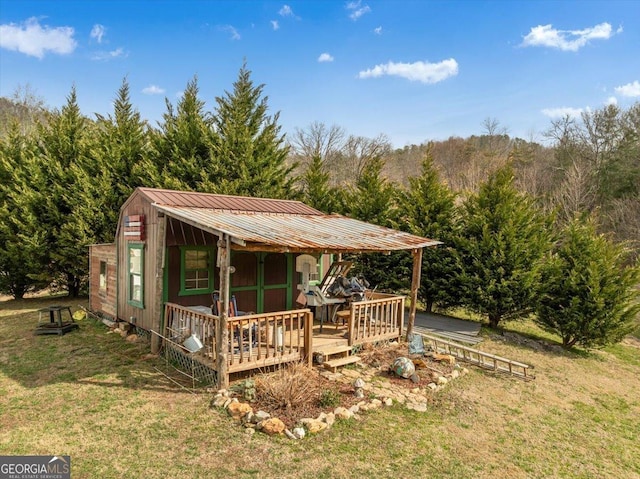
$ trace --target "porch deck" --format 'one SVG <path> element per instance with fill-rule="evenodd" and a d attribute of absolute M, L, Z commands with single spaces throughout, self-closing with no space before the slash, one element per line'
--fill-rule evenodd
<path fill-rule="evenodd" d="M 219 318 L 200 310 L 169 303 L 165 307 L 165 336 L 180 344 L 189 336 L 196 335 L 203 344 L 203 348 L 192 355 L 199 361 L 216 370 L 219 353 L 226 356 L 226 369 L 229 374 L 297 361 L 305 361 L 311 366 L 313 353 L 337 346 L 345 347 L 401 337 L 404 318 L 404 296 L 377 294 L 364 301 L 352 303 L 343 324 L 324 323 L 321 330 L 320 321 L 314 321 L 313 314 L 307 309 L 248 315 L 228 318 L 226 333 L 229 340 L 220 352 L 216 339 L 218 334 Z"/>

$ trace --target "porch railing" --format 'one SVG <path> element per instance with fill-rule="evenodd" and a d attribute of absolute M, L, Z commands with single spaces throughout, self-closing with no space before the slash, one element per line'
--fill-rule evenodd
<path fill-rule="evenodd" d="M 265 367 L 288 362 L 306 360 L 311 363 L 313 317 L 309 309 L 296 310 L 246 315 L 228 318 L 227 323 L 229 341 L 227 345 L 228 373 Z M 181 343 L 192 334 L 196 334 L 204 346 L 201 353 L 205 360 L 210 361 L 214 367 L 218 353 L 216 349 L 216 339 L 218 316 L 195 311 L 191 308 L 167 302 L 166 307 L 166 335 Z"/>
<path fill-rule="evenodd" d="M 354 302 L 350 304 L 349 333 L 349 345 L 354 345 L 401 337 L 404 320 L 404 296 L 400 296 L 381 293 L 369 293 L 364 301 Z"/>

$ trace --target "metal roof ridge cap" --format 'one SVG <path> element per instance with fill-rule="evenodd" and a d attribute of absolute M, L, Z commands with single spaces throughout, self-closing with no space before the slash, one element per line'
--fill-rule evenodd
<path fill-rule="evenodd" d="M 252 200 L 273 201 L 278 201 L 301 204 L 310 208 L 316 209 L 299 200 L 284 199 L 276 198 L 267 198 L 251 196 L 241 195 L 234 195 L 214 193 L 205 192 L 188 190 L 178 190 L 163 188 L 143 187 L 141 186 L 136 188 L 141 190 L 148 191 L 160 191 L 176 193 L 183 194 L 190 194 L 209 195 L 218 197 L 235 198 L 240 198 Z"/>

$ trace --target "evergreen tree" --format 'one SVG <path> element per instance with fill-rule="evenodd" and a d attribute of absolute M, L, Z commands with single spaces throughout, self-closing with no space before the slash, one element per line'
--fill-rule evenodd
<path fill-rule="evenodd" d="M 286 162 L 289 149 L 280 133 L 281 128 L 278 124 L 279 112 L 272 116 L 268 115 L 267 97 L 262 97 L 264 85 L 255 86 L 250 78 L 251 73 L 244 64 L 240 70 L 232 92 L 216 98 L 217 110 L 213 120 L 215 128 L 214 145 L 215 157 L 217 161 L 219 183 L 216 188 L 218 193 L 259 197 L 288 198 L 293 194 L 292 181 L 289 175 L 296 165 L 287 166 Z"/>
<path fill-rule="evenodd" d="M 567 348 L 577 344 L 587 347 L 599 347 L 619 341 L 633 329 L 634 320 L 640 311 L 639 294 L 637 286 L 640 281 L 640 264 L 625 266 L 629 254 L 623 245 L 614 243 L 603 235 L 596 234 L 595 223 L 578 218 L 565 227 L 562 237 L 552 256 L 543 267 L 541 294 L 537 311 L 537 323 L 547 330 L 557 334 L 561 337 L 563 346 Z"/>
<path fill-rule="evenodd" d="M 21 196 L 23 188 L 30 174 L 28 168 L 33 163 L 36 153 L 35 139 L 32 135 L 23 133 L 23 128 L 14 120 L 9 127 L 5 137 L 0 139 L 0 217 L 4 218 L 0 223 L 0 293 L 9 294 L 18 299 L 22 298 L 25 293 L 43 286 L 37 279 L 37 274 L 42 269 L 37 260 L 37 256 L 31 247 L 32 243 L 20 240 L 26 231 L 21 231 L 20 226 L 23 217 L 29 213 L 21 207 Z"/>
<path fill-rule="evenodd" d="M 459 292 L 455 282 L 457 268 L 453 243 L 456 233 L 455 225 L 456 221 L 455 196 L 447 186 L 441 182 L 429 148 L 422 163 L 420 176 L 409 178 L 410 189 L 402 196 L 403 214 L 403 228 L 414 234 L 441 241 L 445 244 L 434 248 L 425 248 L 423 252 L 422 273 L 418 297 L 425 302 L 426 310 L 430 312 L 435 305 L 441 308 L 450 307 L 459 304 Z"/>
<path fill-rule="evenodd" d="M 302 184 L 301 197 L 303 202 L 317 209 L 326 213 L 332 213 L 338 210 L 340 202 L 340 192 L 337 188 L 331 187 L 329 183 L 330 175 L 321 157 L 315 154 L 305 171 L 300 180 Z"/>
<path fill-rule="evenodd" d="M 486 183 L 482 184 L 478 193 L 469 197 L 463 207 L 460 233 L 457 240 L 457 248 L 460 264 L 459 284 L 461 297 L 468 308 L 488 317 L 490 326 L 496 328 L 501 321 L 526 317 L 535 307 L 536 289 L 540 276 L 540 260 L 550 247 L 550 218 L 544 215 L 528 196 L 519 193 L 514 187 L 512 168 L 508 165 L 493 173 Z"/>
<path fill-rule="evenodd" d="M 150 133 L 151 141 L 151 150 L 149 160 L 140 162 L 134 169 L 139 184 L 155 187 L 183 190 L 211 191 L 218 179 L 216 166 L 211 157 L 212 137 L 211 120 L 205 109 L 205 103 L 199 97 L 199 88 L 195 77 L 187 85 L 175 111 L 172 104 L 166 99 L 167 110 L 163 115 L 163 122 L 159 130 L 155 130 Z"/>
<path fill-rule="evenodd" d="M 377 156 L 367 162 L 352 188 L 347 191 L 342 209 L 343 213 L 353 218 L 382 226 L 393 227 L 397 224 L 398 212 L 396 199 L 399 195 L 398 188 L 383 177 L 382 172 L 384 161 Z M 411 255 L 406 252 L 393 252 L 387 255 L 375 254 L 362 254 L 357 257 L 354 267 L 354 274 L 361 275 L 380 290 L 396 291 L 408 288 L 410 283 L 412 264 Z"/>
<path fill-rule="evenodd" d="M 79 208 L 82 204 L 82 191 L 86 188 L 89 175 L 79 175 L 90 162 L 89 157 L 91 136 L 89 120 L 82 116 L 78 107 L 75 86 L 61 111 L 55 111 L 49 116 L 47 124 L 39 129 L 39 151 L 20 199 L 21 208 L 28 213 L 20 219 L 22 231 L 29 232 L 33 245 L 42 264 L 42 274 L 53 282 L 54 286 L 58 285 L 68 290 L 70 296 L 77 297 L 85 283 L 88 267 L 87 246 L 96 241 L 86 216 L 81 215 Z"/>
<path fill-rule="evenodd" d="M 144 164 L 148 156 L 148 143 L 147 126 L 131 103 L 129 84 L 124 78 L 115 99 L 113 115 L 105 117 L 98 115 L 95 148 L 92 154 L 92 161 L 87 166 L 88 174 L 101 180 L 92 182 L 92 186 L 103 186 L 103 181 L 108 181 L 108 187 L 94 193 L 86 190 L 83 193 L 92 194 L 92 202 L 101 201 L 103 205 L 104 217 L 104 225 L 95 221 L 95 233 L 99 242 L 113 241 L 120 208 L 136 187 L 146 183 L 138 174 L 134 174 L 135 166 Z M 98 199 L 94 197 L 95 193 L 99 195 Z"/>
<path fill-rule="evenodd" d="M 351 217 L 364 221 L 383 226 L 392 227 L 396 225 L 398 212 L 396 201 L 398 194 L 398 188 L 381 175 L 384 164 L 382 158 L 376 157 L 367 162 L 361 173 L 356 179 L 355 184 L 346 194 L 346 203 L 343 207 L 344 212 Z"/>

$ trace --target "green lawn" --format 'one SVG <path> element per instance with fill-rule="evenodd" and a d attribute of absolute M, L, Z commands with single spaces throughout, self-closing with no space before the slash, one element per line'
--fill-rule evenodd
<path fill-rule="evenodd" d="M 424 477 L 429 478 L 640 478 L 640 342 L 631 340 L 599 352 L 567 352 L 546 345 L 553 339 L 529 323 L 506 327 L 523 335 L 496 336 L 486 330 L 482 350 L 534 365 L 536 380 L 528 382 L 477 370 L 456 381 L 438 395 L 427 413 L 417 413 L 398 406 L 365 414 L 360 421 L 338 422 L 330 431 L 298 442 L 256 434 L 250 438 L 224 414 L 208 407 L 211 395 L 204 391 L 194 395 L 174 384 L 156 370 L 165 368 L 162 359 L 146 359 L 148 345 L 129 343 L 92 320 L 81 321 L 81 328 L 64 336 L 33 336 L 38 308 L 53 302 L 71 305 L 74 310 L 85 302 L 45 299 L 0 302 L 0 454 L 71 455 L 73 478 L 215 478 L 219 477 L 392 478 Z"/>

